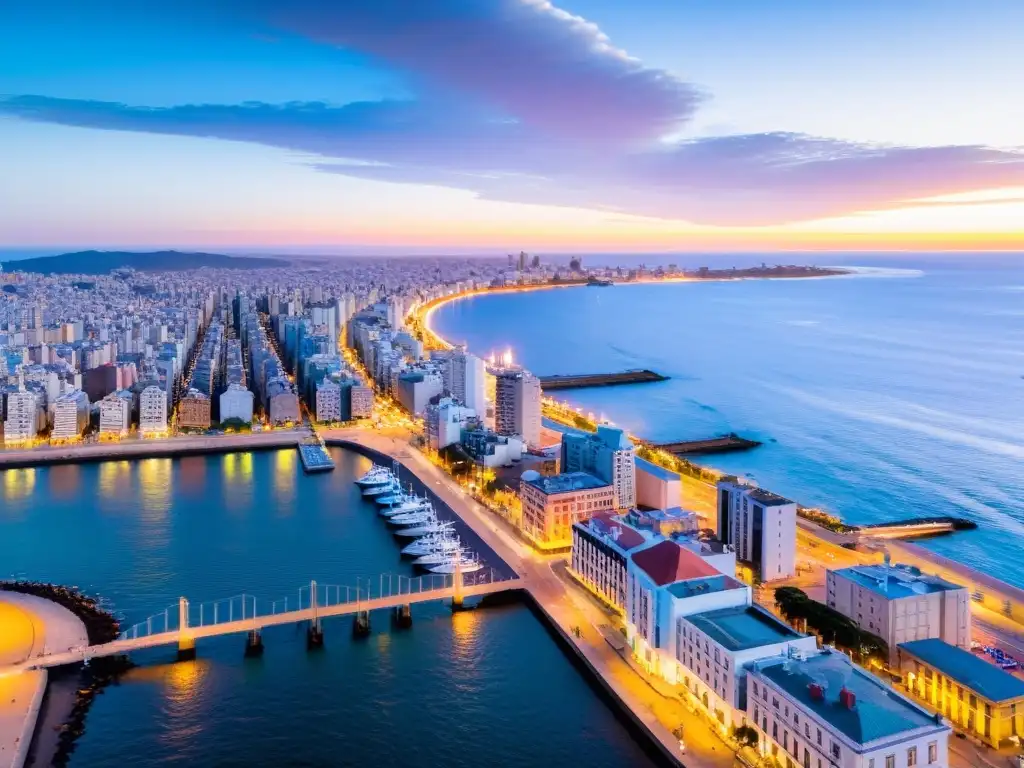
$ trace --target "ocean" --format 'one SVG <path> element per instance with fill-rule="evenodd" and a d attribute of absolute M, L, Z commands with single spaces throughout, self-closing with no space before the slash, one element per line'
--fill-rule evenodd
<path fill-rule="evenodd" d="M 734 431 L 765 443 L 752 451 L 706 457 L 702 463 L 752 479 L 803 504 L 825 508 L 856 524 L 927 515 L 963 516 L 978 522 L 978 530 L 924 541 L 926 547 L 1021 587 L 1024 580 L 1024 516 L 1024 255 L 849 256 L 814 257 L 820 263 L 863 267 L 853 277 L 694 283 L 617 285 L 482 296 L 445 305 L 433 314 L 434 328 L 450 341 L 464 341 L 480 355 L 511 350 L 515 359 L 539 375 L 614 371 L 647 367 L 670 377 L 666 382 L 558 393 L 573 404 L 652 440 L 695 439 Z M 703 264 L 748 266 L 761 258 L 713 257 Z M 700 257 L 640 257 L 650 265 L 672 261 L 695 267 Z M 615 263 L 615 258 L 592 256 L 584 264 Z M 812 258 L 788 254 L 785 261 L 807 264 Z"/>

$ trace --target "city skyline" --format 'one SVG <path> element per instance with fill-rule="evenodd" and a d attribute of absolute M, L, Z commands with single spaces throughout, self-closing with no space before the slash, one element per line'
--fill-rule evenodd
<path fill-rule="evenodd" d="M 666 7 L 653 2 L 507 0 L 491 3 L 436 2 L 427 7 L 394 1 L 367 3 L 151 3 L 141 7 L 115 0 L 87 8 L 59 1 L 14 4 L 0 33 L 0 144 L 19 149 L 5 166 L 10 191 L 0 194 L 0 246 L 166 246 L 439 252 L 519 249 L 556 251 L 819 250 L 1010 250 L 1024 248 L 1024 137 L 1018 135 L 1024 97 L 1012 84 L 1024 56 L 1013 40 L 1024 10 L 1001 3 L 836 4 L 824 11 L 797 4 Z"/>

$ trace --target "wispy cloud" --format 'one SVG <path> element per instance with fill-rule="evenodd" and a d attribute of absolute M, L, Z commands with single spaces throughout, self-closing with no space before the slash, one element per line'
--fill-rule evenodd
<path fill-rule="evenodd" d="M 597 27 L 542 0 L 348 0 L 344 1 L 207 0 L 218 9 L 274 29 L 362 52 L 409 74 L 417 100 L 366 102 L 337 105 L 315 102 L 221 105 L 191 104 L 168 108 L 147 108 L 108 102 L 21 96 L 0 100 L 0 115 L 73 126 L 215 138 L 258 143 L 318 155 L 318 170 L 383 181 L 439 185 L 469 190 L 489 199 L 580 207 L 715 225 L 769 225 L 912 205 L 914 200 L 1024 184 L 1024 152 L 979 146 L 901 147 L 868 145 L 782 132 L 706 137 L 670 142 L 663 137 L 679 134 L 702 100 L 699 89 L 671 73 L 648 67 L 614 47 Z"/>

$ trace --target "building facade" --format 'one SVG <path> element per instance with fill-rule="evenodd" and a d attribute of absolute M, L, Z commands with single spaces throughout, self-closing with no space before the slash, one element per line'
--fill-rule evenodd
<path fill-rule="evenodd" d="M 832 768 L 947 768 L 950 727 L 937 717 L 898 693 L 877 678 L 855 666 L 845 655 L 835 651 L 825 650 L 803 659 L 771 659 L 757 664 L 750 670 L 746 703 L 748 720 L 759 733 L 759 752 L 780 765 Z"/>
<path fill-rule="evenodd" d="M 353 419 L 371 418 L 372 414 L 374 398 L 372 389 L 366 385 L 357 384 L 351 388 L 351 415 Z"/>
<path fill-rule="evenodd" d="M 494 429 L 499 434 L 521 436 L 528 447 L 536 447 L 540 445 L 541 424 L 541 390 L 539 380 L 529 372 L 519 367 L 510 366 L 493 370 L 495 391 L 494 398 Z"/>
<path fill-rule="evenodd" d="M 89 398 L 83 390 L 74 390 L 61 394 L 54 403 L 54 423 L 51 438 L 60 440 L 75 439 L 81 437 L 89 423 Z"/>
<path fill-rule="evenodd" d="M 341 421 L 341 402 L 342 390 L 338 384 L 328 379 L 324 379 L 317 383 L 315 399 L 315 409 L 317 421 L 324 423 Z"/>
<path fill-rule="evenodd" d="M 462 405 L 451 397 L 442 397 L 427 405 L 425 412 L 425 426 L 428 443 L 433 450 L 440 450 L 461 441 L 462 432 L 468 421 L 476 415 L 473 410 Z"/>
<path fill-rule="evenodd" d="M 120 437 L 126 436 L 130 432 L 131 424 L 132 400 L 123 396 L 119 393 L 112 393 L 101 400 L 99 404 L 99 429 L 101 435 L 114 435 Z"/>
<path fill-rule="evenodd" d="M 640 547 L 654 543 L 653 539 L 622 523 L 610 512 L 595 514 L 588 519 L 574 523 L 572 527 L 572 544 L 571 569 L 575 577 L 608 604 L 621 614 L 625 614 L 627 594 L 627 565 L 629 553 Z"/>
<path fill-rule="evenodd" d="M 211 401 L 209 396 L 203 392 L 191 389 L 179 404 L 177 418 L 177 427 L 183 429 L 208 430 L 211 425 Z"/>
<path fill-rule="evenodd" d="M 4 423 L 4 443 L 9 444 L 27 442 L 35 439 L 39 432 L 42 411 L 38 396 L 35 392 L 20 390 L 8 394 L 7 401 L 6 419 Z"/>
<path fill-rule="evenodd" d="M 750 564 L 759 579 L 764 582 L 792 577 L 796 572 L 796 503 L 758 487 L 729 480 L 718 481 L 718 539 L 735 548 L 737 559 Z"/>
<path fill-rule="evenodd" d="M 886 565 L 867 565 L 826 571 L 826 604 L 855 622 L 858 627 L 883 639 L 888 644 L 891 665 L 896 663 L 898 646 L 911 641 L 938 638 L 953 646 L 970 649 L 971 636 L 970 598 L 967 588 L 934 576 L 924 575 L 916 566 Z"/>
<path fill-rule="evenodd" d="M 241 384 L 232 382 L 219 397 L 219 418 L 222 423 L 233 420 L 237 420 L 245 424 L 251 424 L 253 420 L 254 400 L 254 393 Z"/>
<path fill-rule="evenodd" d="M 570 473 L 544 477 L 532 469 L 523 473 L 520 482 L 520 494 L 522 505 L 522 530 L 540 549 L 566 549 L 572 546 L 572 527 L 574 523 L 604 511 L 612 511 L 615 507 L 615 494 L 611 485 L 586 473 Z"/>
<path fill-rule="evenodd" d="M 610 483 L 615 488 L 617 509 L 633 509 L 637 504 L 636 486 L 635 449 L 623 430 L 606 425 L 599 425 L 595 434 L 583 434 L 567 433 L 562 436 L 561 455 L 561 468 L 563 472 L 588 472 Z"/>
<path fill-rule="evenodd" d="M 142 392 L 139 399 L 139 430 L 143 437 L 161 435 L 166 433 L 168 425 L 167 420 L 167 398 L 164 390 L 156 386 L 148 386 Z"/>
<path fill-rule="evenodd" d="M 636 494 L 636 505 L 652 509 L 668 509 L 682 506 L 682 480 L 679 474 L 637 457 L 634 462 L 635 470 Z"/>

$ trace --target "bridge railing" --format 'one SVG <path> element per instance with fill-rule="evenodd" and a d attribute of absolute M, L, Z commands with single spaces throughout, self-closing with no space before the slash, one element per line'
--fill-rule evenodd
<path fill-rule="evenodd" d="M 384 598 L 412 597 L 451 589 L 454 585 L 454 574 L 425 574 L 420 576 L 386 573 L 375 577 L 358 578 L 355 584 L 315 584 L 317 607 L 328 608 L 346 605 L 356 607 L 360 604 Z M 206 627 L 248 620 L 258 624 L 260 618 L 309 609 L 314 605 L 312 599 L 313 581 L 280 599 L 270 601 L 262 600 L 251 594 L 243 594 L 221 599 L 187 604 L 187 627 Z M 180 604 L 175 604 L 126 628 L 119 635 L 119 640 L 133 640 L 181 630 Z M 490 567 L 479 571 L 462 574 L 463 586 L 497 583 L 515 578 L 505 576 Z"/>

